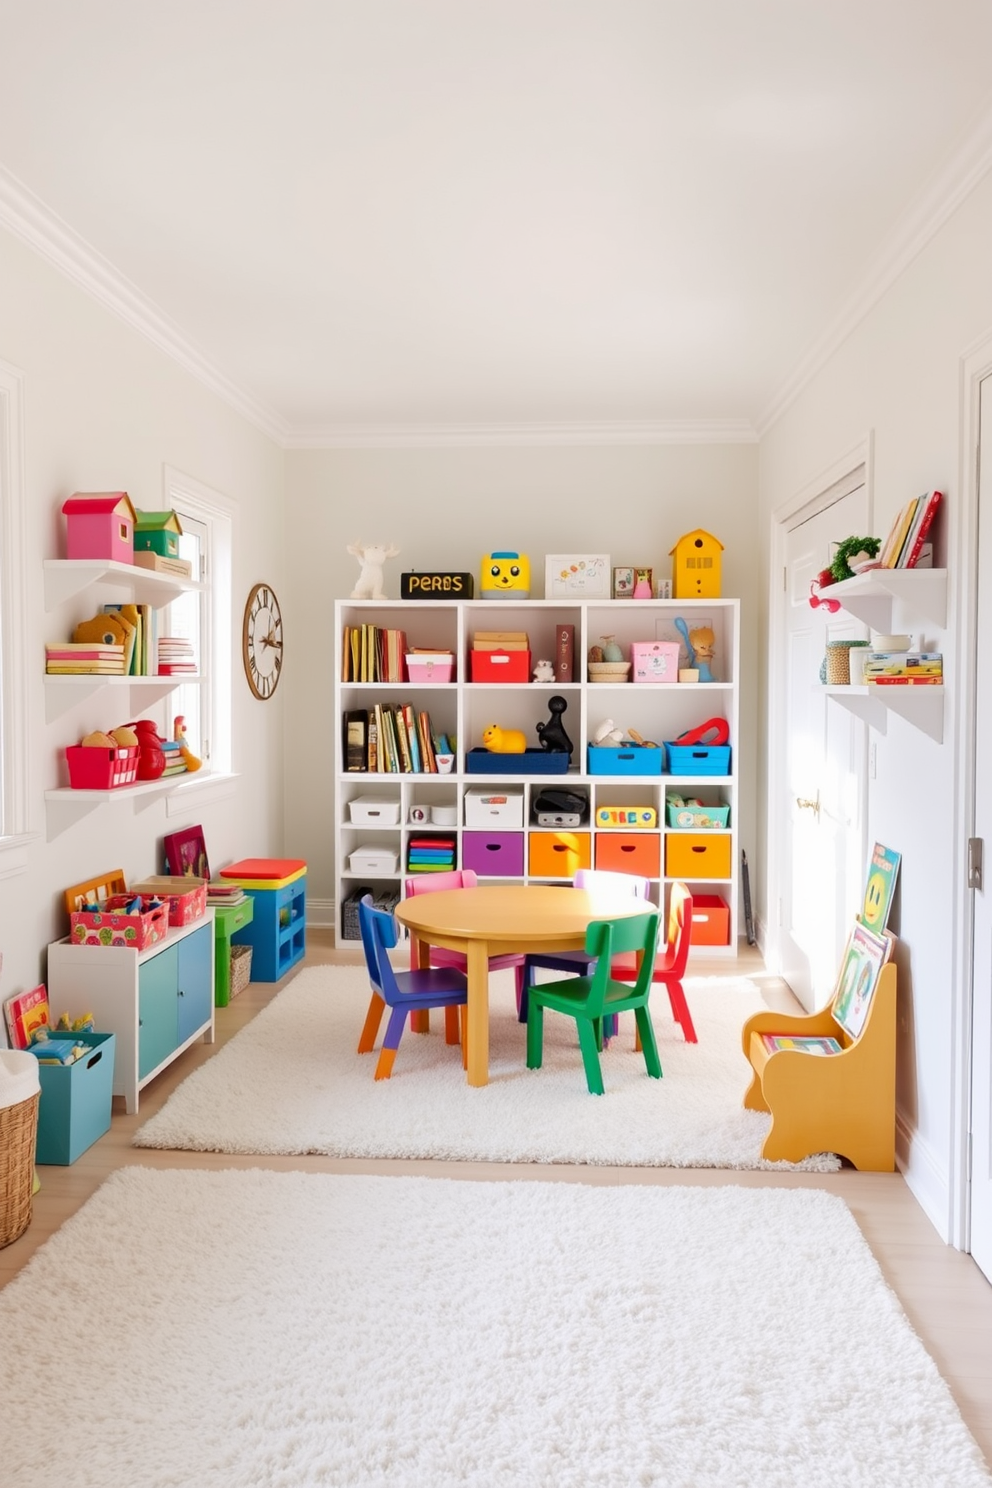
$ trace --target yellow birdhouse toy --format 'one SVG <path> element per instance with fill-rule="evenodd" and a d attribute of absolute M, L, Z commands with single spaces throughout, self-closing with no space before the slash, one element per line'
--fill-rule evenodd
<path fill-rule="evenodd" d="M 722 543 L 703 529 L 696 529 L 679 539 L 671 552 L 673 559 L 673 597 L 677 599 L 719 598 L 721 594 L 721 565 Z"/>

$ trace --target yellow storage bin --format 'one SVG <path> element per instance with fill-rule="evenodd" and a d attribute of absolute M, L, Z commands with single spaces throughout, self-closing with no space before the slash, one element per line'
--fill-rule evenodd
<path fill-rule="evenodd" d="M 732 834 L 712 831 L 695 832 L 669 832 L 665 840 L 665 870 L 667 876 L 689 880 L 702 879 L 729 879 L 731 875 Z"/>
<path fill-rule="evenodd" d="M 551 832 L 536 832 L 529 835 L 529 874 L 533 877 L 550 877 L 571 878 L 579 868 L 591 868 L 591 833 Z"/>

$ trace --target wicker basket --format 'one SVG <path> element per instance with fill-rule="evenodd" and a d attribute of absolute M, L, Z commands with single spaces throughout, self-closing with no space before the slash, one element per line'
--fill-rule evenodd
<path fill-rule="evenodd" d="M 826 664 L 825 681 L 828 686 L 850 686 L 850 650 L 852 646 L 863 646 L 867 643 L 861 641 L 844 640 L 826 643 Z"/>
<path fill-rule="evenodd" d="M 16 1104 L 0 1108 L 0 1248 L 12 1243 L 24 1233 L 31 1221 L 34 1174 L 34 1164 L 40 1091 L 36 1091 L 31 1097 Z"/>
<path fill-rule="evenodd" d="M 252 945 L 239 944 L 231 946 L 230 978 L 229 995 L 231 999 L 244 990 L 250 980 L 252 953 Z"/>

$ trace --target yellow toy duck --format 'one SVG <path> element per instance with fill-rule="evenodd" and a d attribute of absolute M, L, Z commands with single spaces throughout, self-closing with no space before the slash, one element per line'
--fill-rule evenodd
<path fill-rule="evenodd" d="M 193 754 L 188 746 L 186 735 L 185 719 L 183 715 L 177 715 L 174 720 L 173 740 L 181 745 L 179 752 L 186 765 L 187 772 L 191 773 L 201 769 L 202 761 Z"/>

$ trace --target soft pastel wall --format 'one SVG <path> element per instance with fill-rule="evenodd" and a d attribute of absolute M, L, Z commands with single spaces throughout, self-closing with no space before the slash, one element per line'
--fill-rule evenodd
<path fill-rule="evenodd" d="M 163 834 L 201 821 L 211 856 L 218 865 L 248 853 L 282 850 L 282 702 L 253 703 L 244 682 L 240 658 L 241 609 L 250 583 L 265 577 L 279 587 L 285 574 L 282 511 L 283 451 L 218 397 L 18 240 L 0 232 L 0 359 L 22 373 L 24 412 L 24 636 L 31 757 L 28 823 L 37 834 L 27 845 L 25 870 L 0 879 L 0 947 L 4 960 L 0 993 L 5 996 L 45 978 L 45 946 L 67 929 L 60 897 L 65 886 L 118 866 L 131 879 L 159 870 Z M 235 779 L 224 788 L 201 786 L 178 814 L 167 815 L 163 797 L 105 805 L 54 835 L 42 794 L 59 784 L 59 752 L 84 732 L 128 722 L 129 692 L 106 689 L 47 723 L 43 643 L 65 619 L 45 612 L 41 571 L 43 559 L 64 556 L 63 500 L 75 490 L 125 489 L 141 508 L 161 506 L 165 464 L 224 494 L 235 506 L 232 645 Z"/>
<path fill-rule="evenodd" d="M 287 677 L 288 760 L 286 791 L 286 850 L 308 859 L 313 912 L 330 920 L 333 885 L 333 736 L 338 724 L 331 709 L 333 599 L 349 595 L 360 571 L 346 545 L 357 540 L 394 542 L 402 553 L 387 565 L 386 592 L 396 598 L 401 570 L 435 568 L 479 572 L 482 555 L 492 548 L 516 548 L 532 558 L 532 597 L 543 597 L 544 554 L 558 552 L 609 552 L 613 562 L 651 564 L 659 576 L 671 575 L 670 549 L 685 531 L 703 525 L 723 541 L 723 593 L 742 599 L 742 662 L 740 844 L 751 849 L 754 831 L 757 624 L 759 543 L 756 527 L 756 445 L 715 443 L 694 445 L 302 450 L 287 455 L 287 500 L 296 535 L 290 554 L 292 589 L 288 596 L 291 646 L 311 660 Z"/>
<path fill-rule="evenodd" d="M 918 1197 L 945 1237 L 953 1232 L 958 1201 L 954 1188 L 960 1110 L 953 1023 L 964 971 L 952 929 L 964 888 L 963 823 L 955 821 L 957 773 L 965 748 L 957 718 L 964 687 L 966 616 L 957 622 L 962 504 L 967 495 L 961 479 L 962 358 L 980 337 L 992 334 L 992 177 L 985 177 L 764 436 L 760 448 L 762 533 L 770 532 L 770 513 L 792 499 L 870 432 L 874 442 L 875 531 L 884 536 L 902 503 L 929 487 L 941 488 L 947 499 L 938 563 L 949 562 L 948 625 L 944 633 L 927 626 L 927 641 L 945 656 L 944 739 L 940 745 L 896 719 L 885 734 L 871 733 L 877 752 L 877 778 L 869 781 L 868 841 L 880 840 L 902 852 L 899 967 L 898 1106 L 900 1160 Z M 758 757 L 767 760 L 763 689 Z M 760 819 L 763 823 L 768 781 L 763 779 Z M 758 912 L 768 917 L 762 893 Z M 765 572 L 761 594 L 769 593 Z"/>

